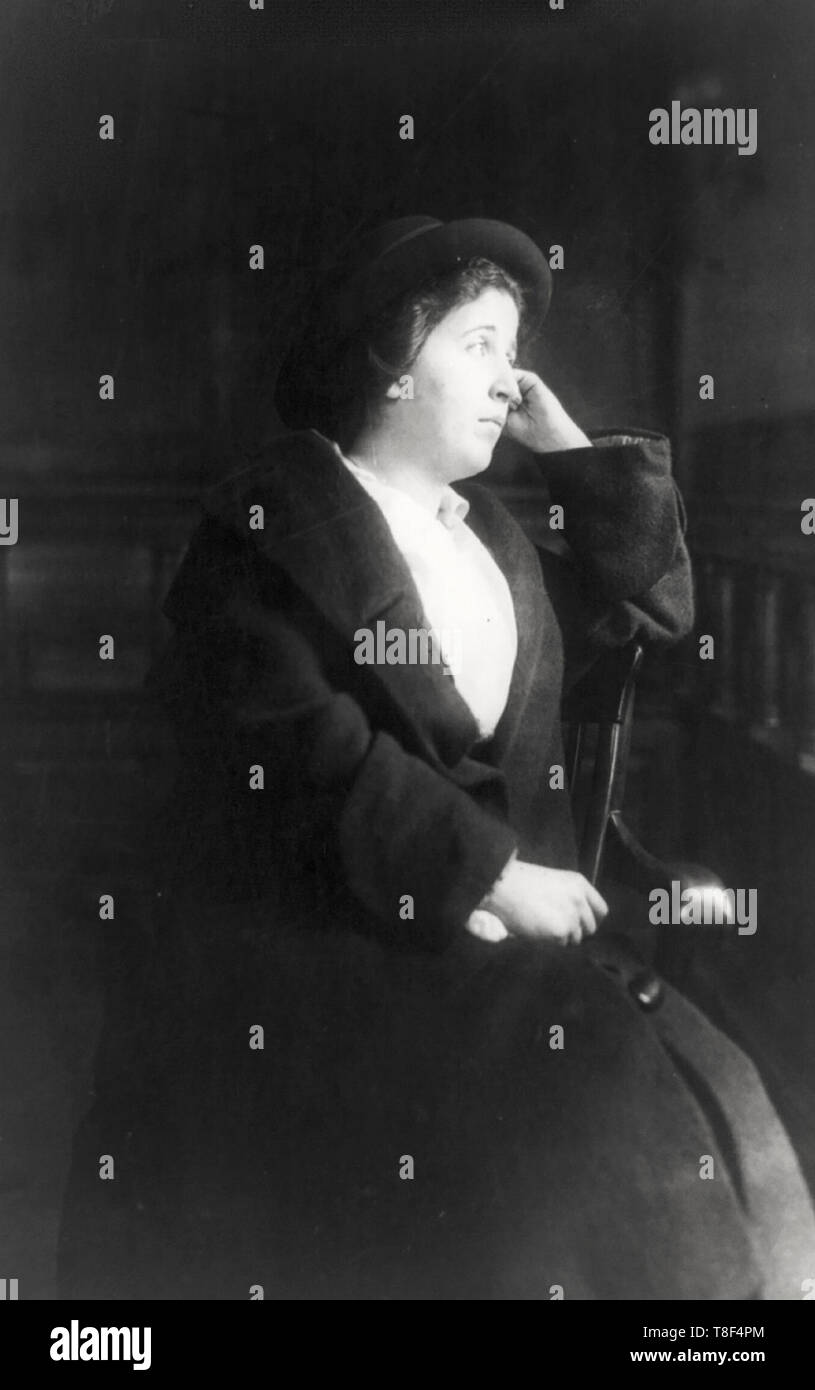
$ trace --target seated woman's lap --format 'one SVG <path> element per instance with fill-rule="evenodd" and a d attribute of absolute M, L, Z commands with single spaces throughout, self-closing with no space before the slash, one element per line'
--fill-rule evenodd
<path fill-rule="evenodd" d="M 247 946 L 232 933 L 202 932 L 210 947 L 195 960 L 178 959 L 186 992 L 170 1006 L 186 1009 L 184 1050 L 163 1100 L 183 1158 L 175 1199 L 187 1222 L 204 1211 L 213 1231 L 226 1231 L 237 1263 L 270 1265 L 268 1278 L 337 1287 L 328 1297 L 359 1296 L 361 1287 L 397 1289 L 400 1298 L 430 1282 L 472 1297 L 541 1297 L 566 1279 L 576 1297 L 636 1297 L 655 1280 L 665 1296 L 748 1297 L 756 1280 L 732 1174 L 703 1108 L 622 982 L 594 963 L 588 949 L 510 939 L 496 946 L 464 935 L 442 954 L 396 952 L 354 932 L 295 929 L 279 925 Z M 716 1182 L 701 1180 L 700 1163 L 706 1154 L 715 1160 Z M 263 1046 L 250 1046 L 251 1030 L 260 1027 Z M 225 1245 L 213 1236 L 211 1256 Z"/>

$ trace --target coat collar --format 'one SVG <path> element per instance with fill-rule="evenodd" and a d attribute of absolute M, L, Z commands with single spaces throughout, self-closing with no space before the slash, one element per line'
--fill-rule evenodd
<path fill-rule="evenodd" d="M 275 565 L 282 567 L 347 641 L 353 644 L 356 632 L 383 619 L 390 628 L 427 627 L 419 593 L 380 509 L 338 457 L 333 445 L 314 429 L 284 435 L 270 441 L 249 465 L 203 493 L 204 510 L 245 537 Z M 532 547 L 518 545 L 518 528 L 489 489 L 467 482 L 455 487 L 470 505 L 467 522 L 490 551 L 508 581 L 516 608 L 518 652 L 507 704 L 493 739 L 502 742 L 514 726 L 529 688 L 540 631 L 540 570 Z M 432 724 L 433 740 L 446 762 L 453 762 L 478 741 L 478 724 L 442 666 L 378 666 L 371 668 L 414 724 L 419 713 Z M 263 530 L 250 527 L 250 508 L 263 506 Z"/>
<path fill-rule="evenodd" d="M 314 429 L 287 434 L 270 441 L 248 466 L 202 494 L 204 510 L 239 533 L 275 564 L 282 567 L 346 636 L 410 594 L 414 587 L 410 571 L 394 544 L 389 529 L 377 505 L 341 463 L 330 443 Z M 258 530 L 250 524 L 250 510 L 257 505 L 263 508 L 263 527 Z"/>
<path fill-rule="evenodd" d="M 451 487 L 447 485 L 442 493 L 437 513 L 437 520 L 451 530 L 458 522 L 466 518 L 471 504 Z M 378 490 L 383 489 L 388 493 L 395 490 L 367 468 L 342 454 L 338 445 L 329 440 L 341 461 L 375 498 Z M 418 507 L 418 503 L 412 501 L 409 505 Z"/>

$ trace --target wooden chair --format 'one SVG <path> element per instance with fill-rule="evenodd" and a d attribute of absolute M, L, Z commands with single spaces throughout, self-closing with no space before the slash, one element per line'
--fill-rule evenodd
<path fill-rule="evenodd" d="M 637 680 L 644 656 L 644 648 L 639 642 L 633 642 L 607 654 L 595 663 L 564 700 L 561 716 L 568 728 L 566 743 L 566 771 L 572 795 L 576 821 L 582 820 L 582 834 L 580 838 L 580 870 L 595 885 L 601 873 L 609 831 L 612 835 L 622 813 Z M 592 726 L 597 731 L 589 788 L 581 787 L 581 775 L 585 778 Z"/>
<path fill-rule="evenodd" d="M 578 834 L 580 869 L 593 885 L 607 882 L 628 888 L 645 898 L 656 887 L 671 892 L 672 883 L 678 882 L 680 893 L 688 889 L 699 891 L 723 887 L 720 878 L 706 867 L 683 861 L 663 861 L 649 852 L 624 822 L 623 807 L 634 714 L 636 684 L 645 656 L 645 646 L 635 640 L 602 656 L 565 697 L 561 712 L 566 734 L 566 768 Z M 691 969 L 697 936 L 684 928 L 660 933 L 654 964 L 680 984 Z M 657 1006 L 660 995 L 659 980 L 653 971 L 632 977 L 631 988 L 644 1008 Z"/>

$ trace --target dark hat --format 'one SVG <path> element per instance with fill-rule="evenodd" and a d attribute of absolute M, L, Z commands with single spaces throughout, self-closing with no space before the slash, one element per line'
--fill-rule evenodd
<path fill-rule="evenodd" d="M 293 429 L 320 426 L 332 413 L 331 375 L 337 362 L 382 312 L 429 279 L 454 269 L 475 257 L 485 257 L 504 269 L 518 281 L 525 293 L 525 322 L 537 329 L 546 315 L 551 295 L 551 273 L 545 255 L 526 234 L 508 224 L 490 219 L 472 218 L 445 223 L 425 215 L 396 219 L 362 236 L 320 282 L 305 313 L 302 324 L 281 365 L 275 389 L 275 405 L 283 421 Z"/>

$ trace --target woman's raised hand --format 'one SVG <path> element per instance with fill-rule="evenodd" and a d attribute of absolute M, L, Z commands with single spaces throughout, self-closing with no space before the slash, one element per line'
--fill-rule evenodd
<path fill-rule="evenodd" d="M 579 942 L 596 931 L 608 914 L 608 906 L 602 896 L 580 872 L 549 868 L 514 860 L 481 906 L 501 920 L 510 934 L 536 939 L 548 939 L 566 944 Z"/>
<path fill-rule="evenodd" d="M 513 371 L 518 389 L 517 397 L 509 402 L 509 412 L 505 426 L 506 435 L 533 451 L 541 453 L 581 447 L 591 447 L 591 441 L 567 413 L 556 396 L 536 374 L 516 367 Z"/>

